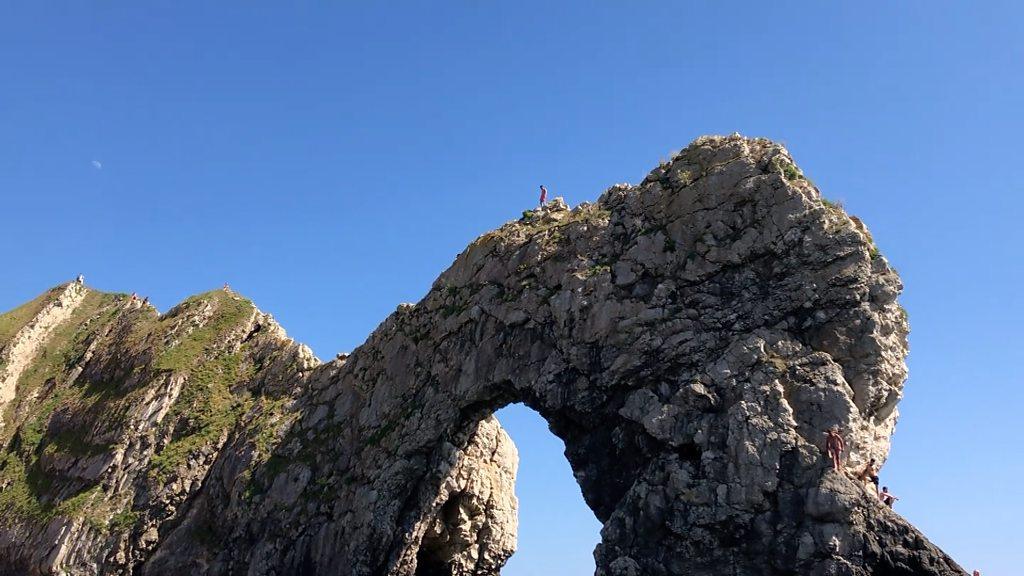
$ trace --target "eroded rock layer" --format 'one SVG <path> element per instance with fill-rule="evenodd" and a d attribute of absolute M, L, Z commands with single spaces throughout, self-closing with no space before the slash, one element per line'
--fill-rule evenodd
<path fill-rule="evenodd" d="M 417 305 L 402 305 L 351 356 L 322 364 L 245 299 L 224 290 L 197 296 L 163 315 L 127 298 L 68 284 L 0 318 L 0 458 L 0 570 L 21 574 L 294 574 L 483 576 L 496 574 L 515 547 L 515 449 L 490 414 L 510 402 L 523 402 L 541 414 L 560 438 L 588 505 L 604 525 L 596 556 L 599 576 L 712 574 L 953 575 L 964 571 L 848 474 L 831 472 L 822 454 L 825 429 L 837 425 L 847 441 L 850 471 L 872 458 L 884 463 L 904 380 L 907 320 L 896 301 L 902 285 L 860 221 L 823 199 L 782 147 L 768 140 L 702 137 L 635 186 L 614 185 L 595 202 L 569 209 L 559 199 L 479 238 L 464 251 Z"/>

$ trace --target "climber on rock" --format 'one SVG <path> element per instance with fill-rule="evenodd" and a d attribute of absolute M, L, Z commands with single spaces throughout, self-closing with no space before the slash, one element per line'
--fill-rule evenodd
<path fill-rule="evenodd" d="M 889 491 L 887 486 L 882 488 L 882 490 L 879 494 L 879 499 L 886 505 L 891 508 L 893 507 L 893 503 L 900 498 L 889 492 Z"/>
<path fill-rule="evenodd" d="M 541 184 L 540 189 L 540 207 L 543 207 L 545 205 L 547 197 L 547 190 L 545 186 Z"/>
<path fill-rule="evenodd" d="M 80 274 L 76 277 L 76 282 L 77 284 L 82 285 L 84 284 L 84 275 Z"/>
<path fill-rule="evenodd" d="M 857 478 L 862 481 L 866 481 L 870 480 L 875 486 L 876 494 L 878 491 L 879 485 L 878 468 L 877 470 L 876 460 L 872 458 L 865 466 L 863 470 L 858 474 Z"/>
<path fill-rule="evenodd" d="M 841 464 L 842 454 L 845 448 L 845 444 L 843 439 L 839 432 L 838 426 L 834 426 L 826 432 L 826 452 L 832 463 L 833 469 L 837 472 L 841 470 Z"/>

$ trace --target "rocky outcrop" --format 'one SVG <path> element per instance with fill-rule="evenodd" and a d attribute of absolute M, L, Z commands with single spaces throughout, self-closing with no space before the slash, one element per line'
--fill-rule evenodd
<path fill-rule="evenodd" d="M 425 515 L 428 521 L 420 523 L 405 547 L 407 557 L 401 558 L 394 571 L 426 575 L 475 576 L 497 574 L 516 548 L 517 502 L 513 492 L 518 456 L 514 444 L 495 419 L 490 417 L 481 421 L 466 450 L 460 452 L 453 446 L 449 447 L 453 458 L 459 460 L 444 482 L 431 510 Z"/>
<path fill-rule="evenodd" d="M 81 302 L 86 291 L 80 284 L 71 283 L 41 297 L 42 308 L 37 312 L 33 310 L 26 324 L 18 329 L 0 353 L 0 411 L 14 398 L 17 382 L 36 356 L 56 327 L 67 320 Z M 0 430 L 4 424 L 4 420 L 0 416 Z M 17 318 L 11 317 L 11 323 L 15 322 Z"/>
<path fill-rule="evenodd" d="M 419 303 L 400 307 L 351 355 L 322 365 L 247 301 L 223 291 L 196 297 L 162 316 L 115 296 L 89 292 L 62 338 L 48 338 L 57 364 L 22 370 L 10 407 L 0 468 L 0 568 L 21 573 L 452 575 L 496 574 L 515 546 L 514 449 L 489 415 L 510 402 L 523 402 L 539 412 L 561 439 L 586 501 L 604 526 L 596 555 L 599 576 L 710 574 L 953 575 L 964 571 L 848 474 L 832 472 L 821 453 L 825 430 L 837 425 L 848 442 L 848 467 L 886 458 L 905 375 L 907 319 L 896 301 L 902 285 L 861 222 L 825 200 L 777 143 L 734 136 L 701 138 L 635 185 L 613 185 L 597 202 L 570 209 L 559 199 L 479 238 L 462 253 Z"/>

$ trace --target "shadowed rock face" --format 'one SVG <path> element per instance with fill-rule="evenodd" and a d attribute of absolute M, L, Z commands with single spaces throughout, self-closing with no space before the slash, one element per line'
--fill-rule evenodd
<path fill-rule="evenodd" d="M 599 576 L 708 574 L 963 575 L 962 569 L 851 477 L 830 471 L 822 454 L 825 429 L 837 424 L 847 441 L 849 468 L 886 457 L 905 374 L 907 319 L 895 300 L 902 285 L 859 221 L 827 203 L 776 143 L 735 137 L 702 137 L 636 186 L 614 185 L 596 202 L 570 210 L 559 200 L 479 238 L 463 252 L 417 305 L 402 305 L 350 356 L 321 365 L 267 317 L 233 294 L 217 292 L 193 299 L 161 317 L 122 298 L 90 292 L 50 339 L 63 361 L 37 370 L 39 330 L 17 341 L 36 356 L 18 360 L 18 389 L 5 408 L 3 468 L 0 474 L 0 567 L 29 573 L 182 574 L 496 575 L 515 544 L 514 447 L 489 415 L 510 402 L 522 401 L 540 413 L 560 438 L 588 505 L 604 525 L 596 556 Z"/>

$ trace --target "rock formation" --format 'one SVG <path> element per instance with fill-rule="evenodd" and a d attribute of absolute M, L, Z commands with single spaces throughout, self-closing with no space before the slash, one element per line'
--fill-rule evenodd
<path fill-rule="evenodd" d="M 0 571 L 11 574 L 496 575 L 515 547 L 514 446 L 490 415 L 510 402 L 523 402 L 541 414 L 560 438 L 586 501 L 604 527 L 596 555 L 599 576 L 740 575 L 960 575 L 964 571 L 851 476 L 831 471 L 821 451 L 826 429 L 837 424 L 847 441 L 849 469 L 886 458 L 905 375 L 907 319 L 896 301 L 902 285 L 860 221 L 824 199 L 778 144 L 735 136 L 700 138 L 635 186 L 615 185 L 593 203 L 569 209 L 559 199 L 475 240 L 417 304 L 399 307 L 353 354 L 322 364 L 249 301 L 224 290 L 193 297 L 163 315 L 121 295 L 103 294 L 71 283 L 0 317 Z"/>

